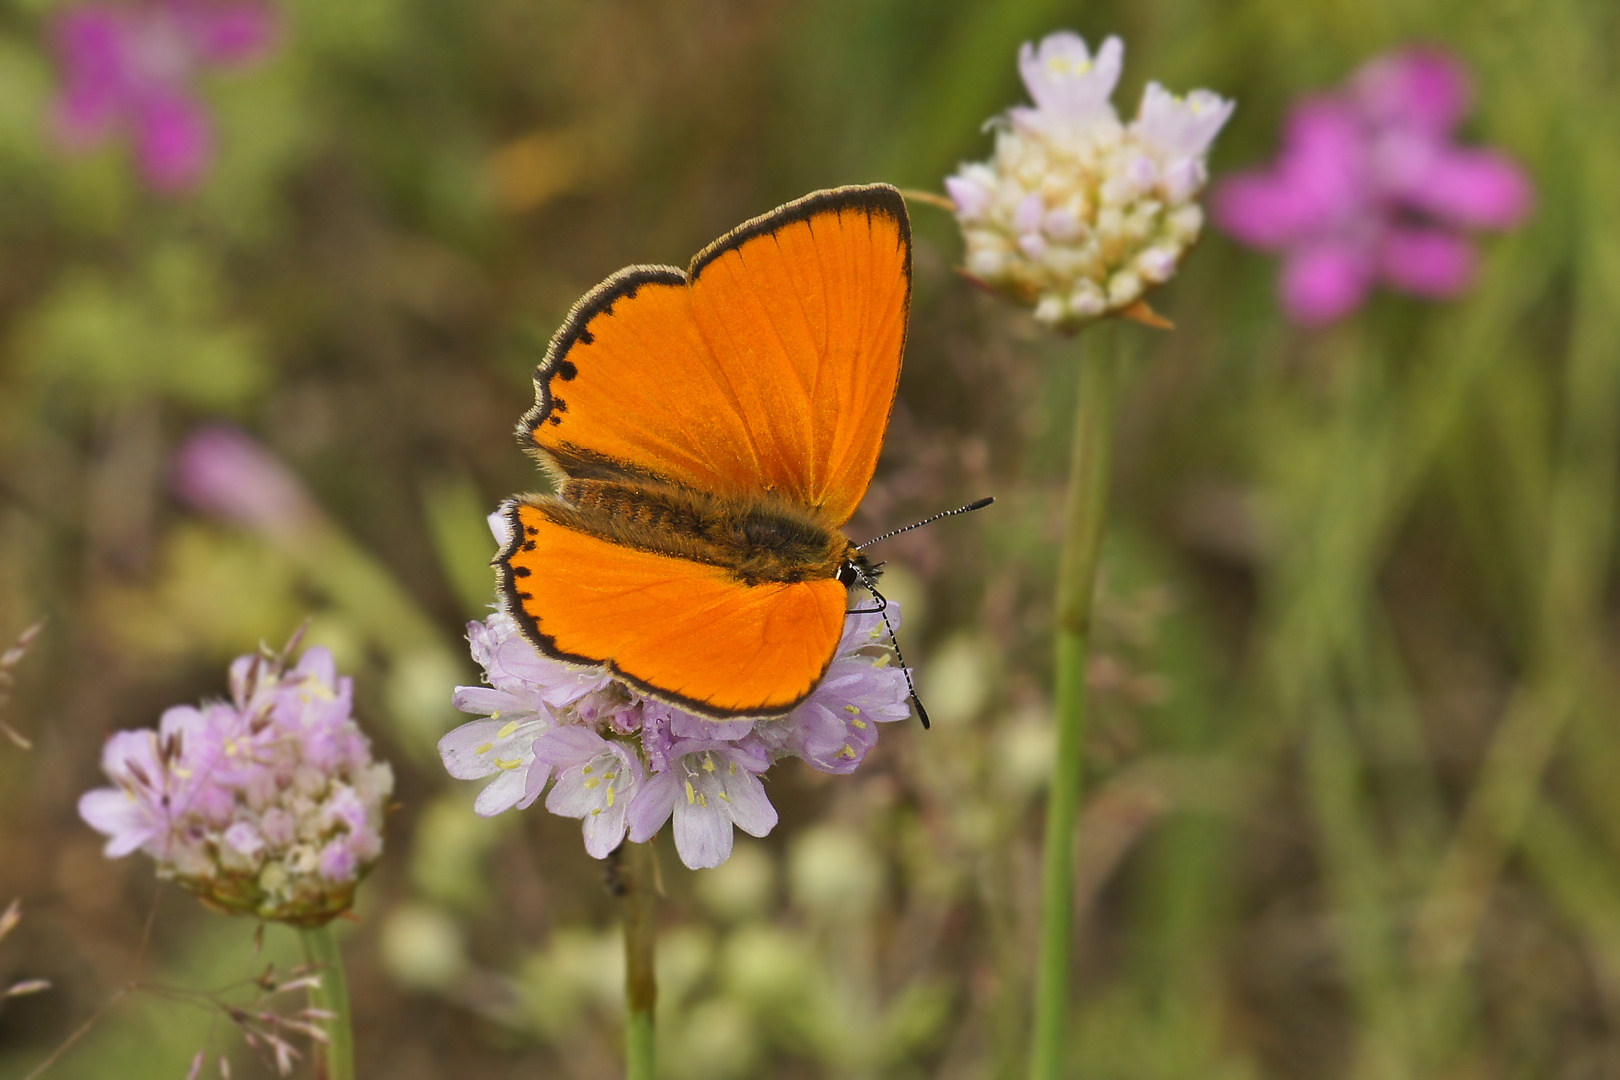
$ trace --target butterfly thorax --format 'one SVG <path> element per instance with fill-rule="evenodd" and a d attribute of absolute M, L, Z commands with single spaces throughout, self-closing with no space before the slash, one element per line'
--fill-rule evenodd
<path fill-rule="evenodd" d="M 773 496 L 748 497 L 720 496 L 672 484 L 573 479 L 565 482 L 557 498 L 541 501 L 546 514 L 560 524 L 639 549 L 724 567 L 746 584 L 791 583 L 850 575 L 849 566 L 870 567 L 841 530 L 819 519 L 812 510 Z"/>

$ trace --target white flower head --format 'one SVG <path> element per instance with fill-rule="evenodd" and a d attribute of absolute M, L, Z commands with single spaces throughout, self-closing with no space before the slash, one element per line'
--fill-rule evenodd
<path fill-rule="evenodd" d="M 966 164 L 945 182 L 965 238 L 964 270 L 972 277 L 1032 308 L 1038 321 L 1067 330 L 1136 305 L 1149 290 L 1169 280 L 1198 236 L 1203 216 L 1196 203 L 1207 181 L 1206 156 L 1234 104 L 1204 89 L 1181 98 L 1150 82 L 1135 120 L 1122 125 L 1110 100 L 1122 69 L 1123 43 L 1112 36 L 1093 54 L 1079 35 L 1064 31 L 1022 48 L 1018 64 L 1035 107 L 1016 107 L 996 127 L 996 148 L 990 161 Z"/>

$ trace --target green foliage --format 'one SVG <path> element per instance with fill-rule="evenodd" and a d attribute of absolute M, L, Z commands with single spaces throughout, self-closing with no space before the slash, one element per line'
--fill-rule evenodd
<path fill-rule="evenodd" d="M 1519 234 L 1489 241 L 1477 289 L 1451 305 L 1382 296 L 1345 325 L 1308 334 L 1280 321 L 1271 262 L 1211 234 L 1156 302 L 1176 331 L 1122 328 L 1127 351 L 1082 825 L 1073 1075 L 1111 1080 L 1406 1080 L 1613 1075 L 1620 1066 L 1620 808 L 1614 521 L 1620 444 L 1620 167 L 1616 9 L 1597 0 L 957 2 L 810 0 L 801 3 L 302 0 L 286 3 L 284 48 L 262 65 L 203 78 L 220 152 L 206 186 L 183 201 L 145 191 L 124 142 L 66 158 L 49 141 L 48 3 L 0 4 L 0 642 L 49 615 L 5 715 L 36 747 L 0 746 L 0 901 L 19 894 L 33 916 L 8 938 L 0 984 L 38 975 L 56 986 L 0 1012 L 1 1071 L 22 1076 L 128 978 L 201 984 L 249 976 L 248 928 L 165 894 L 150 948 L 138 954 L 150 869 L 136 858 L 106 866 L 73 810 L 108 731 L 151 723 L 166 704 L 220 691 L 219 660 L 310 623 L 356 677 L 362 720 L 399 764 L 401 806 L 350 941 L 362 1074 L 615 1076 L 621 965 L 613 905 L 572 824 L 532 811 L 485 823 L 433 761 L 432 741 L 455 722 L 449 687 L 470 677 L 460 637 L 490 599 L 488 512 L 501 497 L 543 485 L 510 437 L 545 337 L 588 286 L 628 262 L 680 262 L 728 226 L 816 186 L 881 179 L 932 190 L 958 161 L 988 152 L 982 122 L 1018 98 L 1016 45 L 1061 26 L 1127 38 L 1126 101 L 1148 80 L 1212 87 L 1240 103 L 1213 159 L 1217 175 L 1268 157 L 1289 100 L 1336 83 L 1371 53 L 1418 38 L 1455 48 L 1476 72 L 1479 99 L 1466 133 L 1525 160 L 1540 190 L 1537 214 Z M 901 401 L 857 538 L 990 493 L 994 508 L 907 535 L 882 552 L 935 730 L 895 725 L 854 778 L 772 774 L 779 829 L 701 880 L 666 861 L 662 1038 L 669 1077 L 1012 1077 L 1023 1071 L 1051 670 L 1051 597 L 1077 350 L 963 283 L 949 215 L 918 203 L 915 305 Z M 277 538 L 202 519 L 170 493 L 171 454 L 197 422 L 224 417 L 248 427 L 305 483 L 325 516 L 307 535 Z M 120 1004 L 48 1076 L 181 1076 L 208 1023 L 139 994 Z"/>

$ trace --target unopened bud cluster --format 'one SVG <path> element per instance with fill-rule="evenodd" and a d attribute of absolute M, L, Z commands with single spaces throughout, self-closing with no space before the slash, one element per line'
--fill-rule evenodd
<path fill-rule="evenodd" d="M 1019 68 L 1036 107 L 1016 107 L 994 122 L 997 148 L 989 162 L 968 164 L 946 181 L 966 241 L 965 270 L 972 277 L 1034 308 L 1035 317 L 1049 326 L 1067 328 L 1131 307 L 1153 288 L 1169 280 L 1201 232 L 1205 216 L 1197 201 L 1207 181 L 1205 161 L 1209 146 L 1230 115 L 1234 104 L 1202 89 L 1181 99 L 1154 82 L 1148 85 L 1136 119 L 1122 124 L 1110 100 L 1121 69 L 1124 48 L 1117 37 L 1107 39 L 1093 58 L 1081 37 L 1067 32 L 1050 35 L 1036 47 L 1024 44 Z"/>
<path fill-rule="evenodd" d="M 116 787 L 93 790 L 80 799 L 80 816 L 109 837 L 106 853 L 114 858 L 140 849 L 156 860 L 159 877 L 176 881 L 212 906 L 232 912 L 305 926 L 320 925 L 351 907 L 356 885 L 381 853 L 383 818 L 394 780 L 389 765 L 372 760 L 370 744 L 351 718 L 352 690 L 349 678 L 337 679 L 331 654 L 311 647 L 290 672 L 276 656 L 264 652 L 239 658 L 231 667 L 231 701 L 167 709 L 157 728 L 118 732 L 105 745 L 102 767 Z"/>

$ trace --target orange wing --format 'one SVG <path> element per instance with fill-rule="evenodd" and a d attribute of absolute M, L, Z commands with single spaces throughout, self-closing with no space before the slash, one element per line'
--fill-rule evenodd
<path fill-rule="evenodd" d="M 781 714 L 806 698 L 824 674 L 843 631 L 848 589 L 832 578 L 792 584 L 745 585 L 720 567 L 630 548 L 554 523 L 536 506 L 516 501 L 506 510 L 513 537 L 498 560 L 510 611 L 533 641 L 552 657 L 582 663 L 606 663 L 623 678 L 656 697 L 712 716 Z"/>
<path fill-rule="evenodd" d="M 670 267 L 630 267 L 609 278 L 580 301 L 555 337 L 535 378 L 537 403 L 520 424 L 520 434 L 569 477 L 652 476 L 725 496 L 776 492 L 840 527 L 852 516 L 871 480 L 895 393 L 905 338 L 910 288 L 910 232 L 904 203 L 896 188 L 875 184 L 814 193 L 740 226 L 697 255 L 688 274 Z"/>

